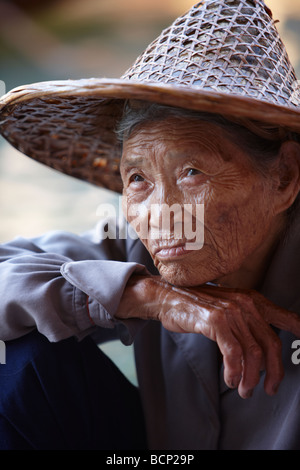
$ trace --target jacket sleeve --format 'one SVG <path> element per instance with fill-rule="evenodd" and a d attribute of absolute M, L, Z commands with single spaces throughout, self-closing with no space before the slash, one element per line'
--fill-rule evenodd
<path fill-rule="evenodd" d="M 98 228 L 96 239 L 95 232 L 79 236 L 64 232 L 54 232 L 32 239 L 17 238 L 0 246 L 0 296 L 1 300 L 0 317 L 0 339 L 4 341 L 17 338 L 36 328 L 51 341 L 57 341 L 72 336 L 81 338 L 100 329 L 103 339 L 113 331 L 126 344 L 130 344 L 136 331 L 144 322 L 137 320 L 122 322 L 114 319 L 124 288 L 129 278 L 134 272 L 147 273 L 146 268 L 140 264 L 127 261 L 126 240 L 101 239 Z"/>

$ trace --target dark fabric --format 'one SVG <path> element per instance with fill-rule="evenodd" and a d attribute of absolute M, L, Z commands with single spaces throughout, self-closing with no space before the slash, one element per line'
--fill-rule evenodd
<path fill-rule="evenodd" d="M 144 426 L 139 394 L 137 388 L 129 382 L 114 364 L 97 346 L 89 337 L 80 342 L 74 338 L 52 343 L 35 331 L 23 337 L 6 343 L 6 364 L 0 367 L 0 450 L 15 450 L 31 449 L 44 450 L 81 450 L 146 449 Z"/>

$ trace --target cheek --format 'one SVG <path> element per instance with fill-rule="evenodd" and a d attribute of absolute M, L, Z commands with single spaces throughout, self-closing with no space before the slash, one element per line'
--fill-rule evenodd
<path fill-rule="evenodd" d="M 204 202 L 205 206 L 206 220 L 212 222 L 218 226 L 238 226 L 241 224 L 245 224 L 249 221 L 256 221 L 260 214 L 265 214 L 269 212 L 269 201 L 264 198 L 265 191 L 264 184 L 251 174 L 246 173 L 229 181 L 222 179 L 219 181 L 212 181 L 209 192 L 206 192 Z"/>
<path fill-rule="evenodd" d="M 135 196 L 124 192 L 122 199 L 122 206 L 123 214 L 125 218 L 130 225 L 130 232 L 136 239 L 136 235 L 145 245 L 148 249 L 149 227 L 149 214 L 148 205 L 145 201 L 139 202 Z"/>
<path fill-rule="evenodd" d="M 136 193 L 128 191 L 129 190 L 125 190 L 123 191 L 122 200 L 122 207 L 124 215 L 127 221 L 130 223 L 136 218 L 139 212 L 139 207 L 142 213 L 144 206 L 145 208 L 145 204 L 143 204 L 143 200 L 141 198 L 137 197 Z"/>
<path fill-rule="evenodd" d="M 272 219 L 272 200 L 263 183 L 256 181 L 251 184 L 246 185 L 234 194 L 224 193 L 223 198 L 217 198 L 211 205 L 207 205 L 205 214 L 206 240 L 211 246 L 214 246 L 220 257 L 230 259 L 232 263 L 239 262 L 261 243 L 268 232 Z"/>

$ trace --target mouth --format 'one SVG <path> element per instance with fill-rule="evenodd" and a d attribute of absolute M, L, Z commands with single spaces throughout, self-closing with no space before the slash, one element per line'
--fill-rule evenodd
<path fill-rule="evenodd" d="M 187 243 L 185 242 L 180 242 L 182 243 L 173 244 L 169 243 L 165 243 L 158 246 L 152 251 L 154 257 L 164 260 L 169 260 L 174 259 L 185 256 L 195 251 L 196 250 L 187 249 Z"/>

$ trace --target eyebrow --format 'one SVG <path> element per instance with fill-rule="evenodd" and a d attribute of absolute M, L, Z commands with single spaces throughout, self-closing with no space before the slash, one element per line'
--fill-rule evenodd
<path fill-rule="evenodd" d="M 121 162 L 122 166 L 126 167 L 139 166 L 145 162 L 145 158 L 143 156 L 139 155 L 135 156 L 131 155 L 130 156 L 122 157 Z"/>

